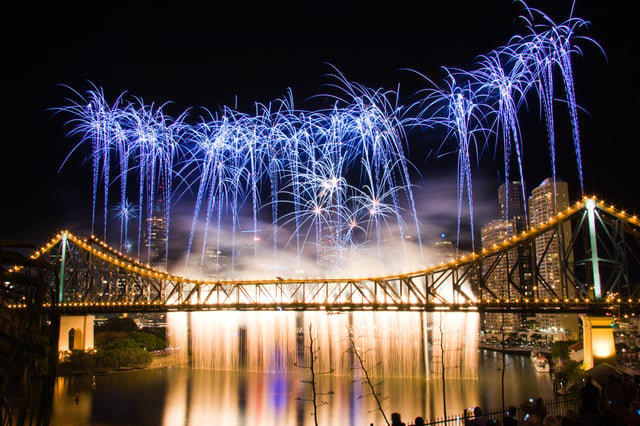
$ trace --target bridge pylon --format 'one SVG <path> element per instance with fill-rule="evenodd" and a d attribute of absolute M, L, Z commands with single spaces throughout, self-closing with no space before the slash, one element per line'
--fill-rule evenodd
<path fill-rule="evenodd" d="M 86 314 L 88 315 L 64 315 L 60 317 L 60 331 L 58 343 L 58 351 L 61 352 L 73 350 L 82 350 L 86 351 L 94 348 L 94 315 Z"/>
<path fill-rule="evenodd" d="M 613 318 L 605 316 L 597 316 L 581 315 L 583 326 L 584 358 L 583 364 L 586 369 L 590 369 L 601 363 L 606 362 L 613 365 L 617 364 L 615 346 L 613 332 Z"/>

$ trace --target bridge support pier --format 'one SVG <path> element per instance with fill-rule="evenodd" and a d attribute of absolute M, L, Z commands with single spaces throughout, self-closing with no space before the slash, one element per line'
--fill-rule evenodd
<path fill-rule="evenodd" d="M 94 315 L 75 315 L 73 316 L 61 316 L 60 321 L 58 351 L 83 350 L 89 350 L 94 348 Z"/>
<path fill-rule="evenodd" d="M 617 363 L 615 346 L 613 332 L 613 319 L 610 317 L 599 317 L 595 316 L 581 315 L 583 326 L 584 357 L 583 364 L 586 369 L 590 369 L 599 364 L 605 362 L 614 365 Z"/>

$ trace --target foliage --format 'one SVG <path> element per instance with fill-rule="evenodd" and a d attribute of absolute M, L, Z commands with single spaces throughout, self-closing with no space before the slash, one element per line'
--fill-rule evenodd
<path fill-rule="evenodd" d="M 100 331 L 95 333 L 94 338 L 94 344 L 96 348 L 104 348 L 108 344 L 114 340 L 124 338 L 128 336 L 128 333 L 123 331 Z"/>
<path fill-rule="evenodd" d="M 135 332 L 131 333 L 129 337 L 133 339 L 137 343 L 144 349 L 148 351 L 153 351 L 163 349 L 167 347 L 166 341 L 156 336 L 156 335 L 145 332 Z"/>
<path fill-rule="evenodd" d="M 143 349 L 136 346 L 135 342 L 131 339 L 119 339 L 118 343 L 114 344 L 110 348 L 97 352 L 96 366 L 103 368 L 140 368 L 148 366 L 152 360 L 152 355 Z"/>
<path fill-rule="evenodd" d="M 133 339 L 129 337 L 122 338 L 116 339 L 106 344 L 103 351 L 108 351 L 122 349 L 131 349 L 140 348 L 139 344 Z"/>
<path fill-rule="evenodd" d="M 142 332 L 151 334 L 155 336 L 164 341 L 168 340 L 167 339 L 167 328 L 165 327 L 143 327 L 140 331 Z"/>
<path fill-rule="evenodd" d="M 95 344 L 97 348 L 106 348 L 113 344 L 121 346 L 126 344 L 122 342 L 114 343 L 120 340 L 125 339 L 132 340 L 134 344 L 130 342 L 126 343 L 127 347 L 138 347 L 149 351 L 153 351 L 163 349 L 167 347 L 166 341 L 151 333 L 139 331 L 130 332 L 116 331 L 107 331 L 96 333 L 95 338 Z"/>
<path fill-rule="evenodd" d="M 551 355 L 554 360 L 560 360 L 565 361 L 569 359 L 569 341 L 554 341 L 551 346 Z"/>
<path fill-rule="evenodd" d="M 61 365 L 61 371 L 64 372 L 90 373 L 96 366 L 96 359 L 95 352 L 86 352 L 83 350 L 72 350 L 72 351 L 65 353 Z"/>
<path fill-rule="evenodd" d="M 88 352 L 77 350 L 65 354 L 60 367 L 60 372 L 64 374 L 75 373 L 89 373 L 96 368 L 116 369 L 123 368 L 142 368 L 147 366 L 151 363 L 153 358 L 149 352 L 167 347 L 165 341 L 150 333 L 135 331 L 129 333 L 121 329 L 130 329 L 132 321 L 128 321 L 112 321 L 108 327 L 102 327 L 111 330 L 98 332 L 95 336 L 95 344 L 98 351 Z M 116 318 L 116 320 L 122 320 L 122 318 Z"/>
<path fill-rule="evenodd" d="M 556 374 L 556 379 L 559 383 L 561 387 L 567 387 L 571 389 L 577 390 L 579 388 L 573 385 L 577 384 L 582 383 L 582 379 L 586 376 L 586 371 L 582 363 L 569 359 L 564 361 L 560 370 Z"/>

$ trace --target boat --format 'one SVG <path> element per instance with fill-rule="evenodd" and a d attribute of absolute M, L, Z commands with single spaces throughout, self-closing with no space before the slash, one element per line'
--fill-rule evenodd
<path fill-rule="evenodd" d="M 533 363 L 534 361 L 534 366 L 537 372 L 546 373 L 550 373 L 551 369 L 549 361 L 546 357 L 542 355 L 538 355 L 538 356 L 534 358 Z"/>

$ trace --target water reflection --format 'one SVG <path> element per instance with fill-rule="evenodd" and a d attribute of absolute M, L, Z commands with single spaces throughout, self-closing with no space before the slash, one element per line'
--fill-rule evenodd
<path fill-rule="evenodd" d="M 171 367 L 162 369 L 97 376 L 96 391 L 91 391 L 89 378 L 59 378 L 52 425 L 190 425 L 219 424 L 242 425 L 246 424 L 307 426 L 313 424 L 312 404 L 297 399 L 310 397 L 310 386 L 304 383 L 300 374 L 197 370 L 186 367 Z M 334 394 L 321 397 L 329 403 L 319 408 L 318 416 L 320 425 L 347 424 L 356 425 L 371 424 L 381 425 L 385 422 L 377 410 L 375 400 L 367 395 L 368 389 L 344 376 L 323 376 L 318 381 L 318 388 L 322 391 L 332 390 Z M 387 416 L 393 411 L 399 411 L 407 421 L 419 415 L 431 418 L 442 415 L 442 387 L 440 378 L 423 379 L 385 378 L 380 389 L 380 394 L 387 397 L 382 404 Z M 496 407 L 500 405 L 500 360 L 491 353 L 480 353 L 477 379 L 447 379 L 447 412 L 462 413 L 465 408 L 473 406 Z M 550 375 L 536 373 L 527 357 L 509 356 L 507 360 L 508 378 L 505 382 L 506 404 L 523 402 L 530 397 L 541 396 L 546 399 L 552 396 Z M 80 393 L 80 404 L 76 405 L 73 400 L 76 393 Z"/>
<path fill-rule="evenodd" d="M 429 314 L 413 312 L 358 312 L 333 315 L 322 312 L 210 312 L 188 314 L 171 314 L 171 341 L 178 347 L 177 360 L 187 361 L 190 357 L 193 365 L 97 376 L 94 391 L 89 377 L 59 378 L 54 405 L 53 424 L 96 425 L 196 425 L 209 424 L 312 425 L 311 385 L 304 382 L 310 371 L 295 365 L 308 364 L 309 326 L 316 341 L 318 361 L 316 372 L 334 372 L 317 377 L 317 388 L 327 404 L 318 409 L 319 424 L 383 425 L 384 420 L 368 387 L 358 380 L 363 376 L 349 350 L 348 328 L 353 329 L 359 353 L 363 355 L 369 372 L 374 375 L 385 413 L 400 412 L 406 421 L 419 415 L 429 419 L 443 415 L 443 373 L 448 414 L 463 412 L 465 408 L 477 405 L 492 409 L 501 405 L 501 355 L 477 349 L 478 319 L 474 314 Z M 533 396 L 553 397 L 550 375 L 536 373 L 528 357 L 506 356 L 505 404 L 518 404 Z M 79 405 L 73 401 L 76 393 L 80 394 Z"/>

